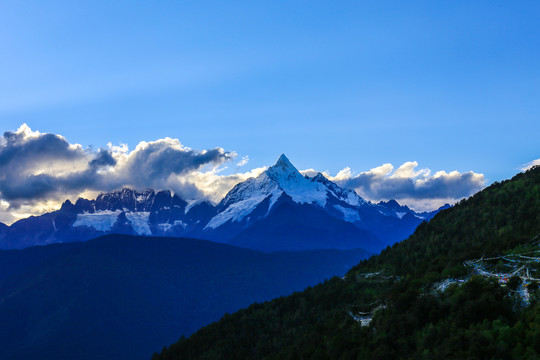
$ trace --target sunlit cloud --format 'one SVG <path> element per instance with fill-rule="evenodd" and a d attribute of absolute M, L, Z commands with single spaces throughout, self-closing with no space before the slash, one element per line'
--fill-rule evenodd
<path fill-rule="evenodd" d="M 246 165 L 249 161 L 249 157 L 248 156 L 244 156 L 237 164 L 237 166 L 241 167 Z"/>
<path fill-rule="evenodd" d="M 417 170 L 419 164 L 415 161 L 404 163 L 395 170 L 392 164 L 387 163 L 367 171 L 354 174 L 349 167 L 343 169 L 334 176 L 325 173 L 326 177 L 343 187 L 353 189 L 361 196 L 368 200 L 377 201 L 394 199 L 420 210 L 430 210 L 446 203 L 452 203 L 471 195 L 485 187 L 485 178 L 483 174 L 475 173 L 471 171 L 462 173 L 457 171 L 438 171 L 433 174 L 431 170 L 425 168 Z M 309 174 L 314 170 L 308 170 Z"/>
<path fill-rule="evenodd" d="M 205 196 L 205 190 L 188 181 L 178 181 L 178 177 L 207 168 L 216 168 L 236 157 L 236 153 L 219 148 L 204 150 L 194 150 L 183 145 L 178 139 L 166 138 L 148 142 L 142 141 L 131 152 L 126 144 L 115 146 L 111 144 L 106 148 L 95 150 L 70 143 L 61 135 L 39 133 L 24 124 L 15 131 L 7 131 L 0 139 L 0 198 L 2 203 L 0 219 L 9 223 L 15 218 L 41 213 L 57 208 L 61 202 L 68 198 L 72 199 L 82 195 L 115 190 L 126 186 L 138 189 L 169 189 L 189 199 Z"/>
<path fill-rule="evenodd" d="M 537 159 L 523 165 L 521 169 L 523 171 L 524 171 L 528 170 L 534 166 L 540 166 L 540 159 Z"/>
<path fill-rule="evenodd" d="M 183 176 L 177 176 L 174 181 L 176 181 L 182 184 L 191 184 L 195 185 L 202 195 L 202 196 L 215 203 L 219 202 L 235 185 L 252 177 L 256 177 L 266 170 L 266 167 L 259 167 L 251 170 L 247 172 L 228 175 L 222 175 L 219 173 L 223 172 L 224 168 L 215 168 L 209 171 L 203 172 L 198 171 L 187 174 Z"/>

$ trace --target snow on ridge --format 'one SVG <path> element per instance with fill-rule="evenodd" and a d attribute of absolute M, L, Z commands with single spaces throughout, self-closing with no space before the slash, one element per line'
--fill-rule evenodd
<path fill-rule="evenodd" d="M 405 214 L 407 213 L 405 212 L 396 212 L 397 217 L 400 219 L 402 219 Z"/>
<path fill-rule="evenodd" d="M 308 180 L 302 177 L 303 180 L 297 179 L 300 181 L 292 181 L 280 183 L 280 187 L 282 188 L 284 192 L 290 196 L 294 202 L 302 204 L 306 203 L 310 204 L 315 203 L 323 207 L 325 206 L 328 198 L 327 193 L 326 187 L 319 183 L 315 183 Z"/>
<path fill-rule="evenodd" d="M 170 231 L 176 226 L 180 226 L 185 229 L 187 225 L 183 222 L 180 220 L 175 220 L 173 224 L 169 223 L 161 223 L 156 225 L 158 228 L 165 232 L 169 232 Z"/>
<path fill-rule="evenodd" d="M 281 195 L 283 191 L 276 182 L 265 173 L 261 173 L 258 177 L 249 179 L 239 184 L 228 193 L 221 203 L 224 207 L 222 211 L 212 218 L 205 227 L 205 229 L 215 229 L 230 220 L 234 222 L 240 222 L 247 216 L 263 201 L 268 197 L 270 201 L 268 211 L 268 213 Z"/>
<path fill-rule="evenodd" d="M 230 204 L 226 209 L 215 216 L 211 219 L 205 227 L 205 229 L 214 229 L 222 225 L 230 220 L 234 222 L 239 222 L 253 211 L 256 206 L 264 200 L 268 196 L 264 195 L 258 196 L 253 196 L 246 199 Z"/>
<path fill-rule="evenodd" d="M 184 228 L 186 228 L 187 224 L 180 220 L 175 220 L 174 222 L 174 226 L 180 225 L 181 226 Z"/>
<path fill-rule="evenodd" d="M 117 220 L 118 216 L 122 213 L 122 210 L 117 210 L 113 211 L 109 210 L 104 210 L 91 213 L 85 212 L 77 215 L 76 221 L 73 225 L 74 227 L 83 226 L 91 227 L 97 230 L 106 232 L 111 230 Z M 130 222 L 135 233 L 142 235 L 151 235 L 151 232 L 149 224 L 149 212 L 125 212 L 126 217 Z"/>
<path fill-rule="evenodd" d="M 142 194 L 140 194 L 136 196 L 136 202 L 139 203 L 143 202 L 149 197 Z"/>
<path fill-rule="evenodd" d="M 161 224 L 157 224 L 157 227 L 161 229 L 162 231 L 166 232 L 170 231 L 173 226 L 172 224 L 168 223 L 159 223 Z"/>
<path fill-rule="evenodd" d="M 72 225 L 75 227 L 80 226 L 85 226 L 92 227 L 99 231 L 110 231 L 112 227 L 116 221 L 118 216 L 122 211 L 120 210 L 110 211 L 112 210 L 105 210 L 92 213 L 85 212 L 81 214 L 77 214 L 76 222 Z"/>
<path fill-rule="evenodd" d="M 126 212 L 126 217 L 130 222 L 134 231 L 140 235 L 152 235 L 150 228 L 149 223 L 149 218 L 150 212 L 144 212 Z"/>
<path fill-rule="evenodd" d="M 344 201 L 353 206 L 359 206 L 366 203 L 366 201 L 361 197 L 353 190 L 346 190 L 347 194 L 346 200 L 345 198 Z"/>
<path fill-rule="evenodd" d="M 339 200 L 344 202 L 352 206 L 357 207 L 367 202 L 357 194 L 354 190 L 342 188 L 333 182 L 328 179 L 319 171 L 314 177 L 308 178 L 311 182 L 321 183 L 329 193 Z"/>
<path fill-rule="evenodd" d="M 344 207 L 339 205 L 334 205 L 334 207 L 338 210 L 343 213 L 344 220 L 350 222 L 358 221 L 361 220 L 357 210 L 349 208 Z"/>
<path fill-rule="evenodd" d="M 289 161 L 284 155 L 281 155 L 275 165 L 271 167 L 258 177 L 265 176 L 276 182 L 283 191 L 292 198 L 293 201 L 301 204 L 306 203 L 310 204 L 315 203 L 323 207 L 326 205 L 327 199 L 327 186 L 319 181 L 313 181 L 309 178 L 304 177 Z"/>

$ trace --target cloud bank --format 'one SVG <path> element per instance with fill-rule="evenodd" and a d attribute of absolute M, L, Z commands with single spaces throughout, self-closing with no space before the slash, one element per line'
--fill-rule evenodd
<path fill-rule="evenodd" d="M 417 169 L 418 163 L 414 161 L 405 163 L 395 169 L 393 165 L 388 163 L 364 172 L 353 174 L 350 168 L 344 168 L 335 176 L 325 173 L 326 177 L 345 188 L 354 189 L 359 195 L 368 200 L 377 201 L 395 199 L 418 210 L 430 210 L 448 203 L 453 203 L 482 189 L 485 185 L 485 179 L 483 174 L 475 173 L 471 171 L 463 173 L 456 171 L 449 172 L 439 171 L 433 173 L 428 169 Z M 310 169 L 303 172 L 307 174 L 314 174 L 314 170 Z"/>
<path fill-rule="evenodd" d="M 229 174 L 223 174 L 229 163 L 237 168 L 246 166 L 249 161 L 248 155 L 232 163 L 237 155 L 234 151 L 227 151 L 222 148 L 195 150 L 185 146 L 177 139 L 169 138 L 140 142 L 132 151 L 125 143 L 115 147 L 109 143 L 107 147 L 96 150 L 68 142 L 63 136 L 33 131 L 24 123 L 17 131 L 6 131 L 0 139 L 0 222 L 10 223 L 17 219 L 58 209 L 61 203 L 67 199 L 75 200 L 79 197 L 94 198 L 100 193 L 130 187 L 140 190 L 151 188 L 156 190 L 169 189 L 187 200 L 209 199 L 214 202 L 219 202 L 233 186 L 264 171 L 265 167 Z M 324 173 L 328 178 L 343 187 L 353 189 L 361 196 L 372 201 L 395 199 L 418 210 L 433 209 L 447 202 L 452 203 L 483 188 L 485 184 L 484 175 L 472 172 L 440 171 L 433 173 L 428 169 L 418 169 L 418 162 L 407 162 L 397 168 L 390 164 L 385 164 L 367 171 L 354 174 L 348 166 L 334 176 Z M 309 168 L 303 174 L 314 175 L 318 172 Z"/>
<path fill-rule="evenodd" d="M 199 151 L 183 146 L 178 139 L 167 138 L 149 142 L 140 142 L 132 152 L 126 145 L 116 146 L 95 150 L 70 143 L 61 135 L 45 134 L 30 129 L 25 123 L 18 130 L 13 132 L 7 131 L 0 140 L 0 211 L 19 211 L 31 213 L 49 211 L 50 206 L 71 197 L 75 197 L 85 193 L 110 191 L 127 186 L 139 189 L 151 188 L 160 189 L 168 188 L 189 199 L 205 196 L 204 191 L 194 184 L 179 178 L 202 169 L 207 166 L 212 169 L 234 158 L 237 154 L 220 148 Z M 0 218 L 8 223 L 11 219 L 5 214 Z"/>

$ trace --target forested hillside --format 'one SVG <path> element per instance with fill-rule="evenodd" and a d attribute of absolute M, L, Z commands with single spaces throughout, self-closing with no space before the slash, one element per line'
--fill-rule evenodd
<path fill-rule="evenodd" d="M 540 252 L 540 167 L 536 167 L 507 181 L 496 183 L 452 208 L 442 211 L 429 222 L 421 225 L 408 239 L 357 265 L 343 278 L 334 278 L 322 284 L 298 293 L 261 304 L 255 304 L 206 327 L 155 355 L 154 359 L 445 359 L 484 359 L 537 358 L 540 353 L 540 304 L 537 300 L 538 282 L 532 281 L 525 288 L 516 275 L 506 283 L 499 279 L 472 272 L 464 264 L 465 260 L 489 258 L 511 253 L 530 259 L 529 263 L 535 265 Z M 445 289 L 434 290 L 444 279 L 461 279 Z M 517 290 L 519 286 L 529 292 L 530 298 L 526 303 Z M 533 273 L 532 278 L 540 276 Z"/>

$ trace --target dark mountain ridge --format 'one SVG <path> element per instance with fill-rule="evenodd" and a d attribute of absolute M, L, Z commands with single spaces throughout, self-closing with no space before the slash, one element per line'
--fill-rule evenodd
<path fill-rule="evenodd" d="M 0 250 L 0 359 L 148 359 L 155 349 L 173 341 L 181 334 L 188 335 L 202 326 L 219 319 L 224 313 L 235 311 L 250 304 L 289 294 L 333 276 L 344 274 L 349 267 L 369 255 L 362 250 L 337 251 L 333 250 L 270 254 L 202 240 L 166 237 L 145 237 L 126 235 L 109 235 L 91 241 L 33 247 L 21 250 Z"/>

